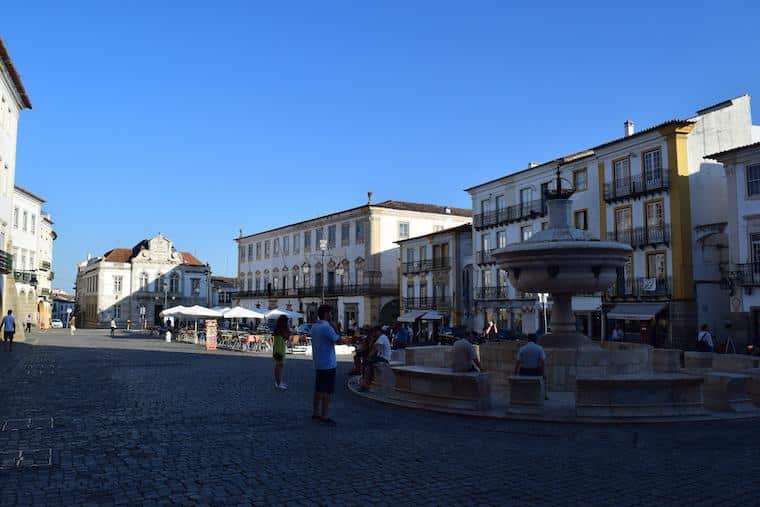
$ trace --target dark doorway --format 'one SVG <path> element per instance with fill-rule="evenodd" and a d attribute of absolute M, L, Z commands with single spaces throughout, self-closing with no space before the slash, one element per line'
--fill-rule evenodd
<path fill-rule="evenodd" d="M 159 305 L 158 304 L 154 305 L 154 318 L 153 322 L 155 326 L 161 323 L 161 319 L 160 314 L 163 310 L 163 305 Z"/>

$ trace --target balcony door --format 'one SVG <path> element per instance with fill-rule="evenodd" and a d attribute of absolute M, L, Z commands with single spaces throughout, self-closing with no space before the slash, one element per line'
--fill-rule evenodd
<path fill-rule="evenodd" d="M 648 243 L 660 243 L 664 241 L 664 206 L 662 200 L 658 200 L 654 201 L 646 202 L 646 213 L 647 235 Z"/>
<path fill-rule="evenodd" d="M 631 242 L 632 221 L 632 208 L 629 206 L 628 206 L 615 209 L 615 239 L 620 242 L 629 243 Z"/>
<path fill-rule="evenodd" d="M 661 153 L 660 149 L 650 151 L 643 153 L 644 174 L 646 189 L 654 189 L 662 187 L 663 182 Z"/>
<path fill-rule="evenodd" d="M 752 273 L 753 281 L 757 281 L 760 280 L 760 234 L 756 233 L 755 234 L 751 234 L 750 239 L 751 253 Z"/>
<path fill-rule="evenodd" d="M 630 161 L 629 157 L 613 161 L 613 182 L 615 191 L 615 195 L 620 196 L 631 194 L 631 184 Z"/>
<path fill-rule="evenodd" d="M 647 280 L 646 285 L 642 288 L 644 293 L 648 293 L 663 294 L 666 290 L 667 278 L 666 255 L 664 252 L 655 252 L 647 254 Z"/>

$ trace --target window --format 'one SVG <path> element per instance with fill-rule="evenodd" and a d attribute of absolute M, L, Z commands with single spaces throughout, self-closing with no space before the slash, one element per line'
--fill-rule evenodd
<path fill-rule="evenodd" d="M 269 258 L 270 256 L 270 241 L 268 240 L 267 239 L 264 243 L 264 256 L 265 258 Z"/>
<path fill-rule="evenodd" d="M 247 246 L 247 259 L 249 262 L 253 260 L 253 245 L 249 243 Z"/>
<path fill-rule="evenodd" d="M 588 189 L 588 176 L 586 167 L 573 172 L 573 185 L 576 191 L 583 191 Z"/>
<path fill-rule="evenodd" d="M 747 166 L 747 193 L 748 197 L 756 196 L 760 194 L 760 164 L 756 164 Z M 16 220 L 14 217 L 14 226 L 17 227 Z"/>
<path fill-rule="evenodd" d="M 261 259 L 261 242 L 257 242 L 256 245 L 255 250 L 256 248 L 256 260 Z"/>
<path fill-rule="evenodd" d="M 257 291 L 261 290 L 261 276 L 257 274 L 255 280 L 255 290 Z"/>
<path fill-rule="evenodd" d="M 117 294 L 121 294 L 122 290 L 123 278 L 122 276 L 115 276 L 113 277 L 114 281 L 114 293 Z"/>
<path fill-rule="evenodd" d="M 532 225 L 527 225 L 522 227 L 521 228 L 521 241 L 526 241 L 530 239 L 532 235 L 533 231 L 532 229 Z"/>
<path fill-rule="evenodd" d="M 169 288 L 170 292 L 174 293 L 178 293 L 179 291 L 179 280 L 180 282 L 179 276 L 177 273 L 173 273 L 170 278 L 170 284 Z"/>
<path fill-rule="evenodd" d="M 117 304 L 115 305 L 114 306 L 114 317 L 112 317 L 116 320 L 120 320 L 122 318 L 121 309 L 121 305 Z"/>
<path fill-rule="evenodd" d="M 32 214 L 31 217 L 31 233 L 35 234 L 36 232 L 36 215 Z"/>
<path fill-rule="evenodd" d="M 149 279 L 148 274 L 143 272 L 140 276 L 139 283 L 140 289 L 144 291 L 148 289 Z"/>
<path fill-rule="evenodd" d="M 276 256 L 280 254 L 280 242 L 279 238 L 275 238 L 273 242 L 273 255 Z"/>
<path fill-rule="evenodd" d="M 659 188 L 662 184 L 662 164 L 661 151 L 659 148 L 654 150 L 648 151 L 643 154 L 645 184 L 647 188 Z"/>
<path fill-rule="evenodd" d="M 484 215 L 490 212 L 490 204 L 491 204 L 489 199 L 486 199 L 481 201 L 481 213 Z"/>
<path fill-rule="evenodd" d="M 28 213 L 27 211 L 23 211 L 22 228 L 23 231 L 27 231 L 28 229 Z"/>
<path fill-rule="evenodd" d="M 337 226 L 335 225 L 332 225 L 328 226 L 328 248 L 335 248 L 336 244 L 337 230 Z"/>
<path fill-rule="evenodd" d="M 506 231 L 498 231 L 496 234 L 496 248 L 505 248 L 506 246 Z"/>
<path fill-rule="evenodd" d="M 324 229 L 322 228 L 318 228 L 320 229 L 316 229 L 316 237 L 315 246 L 316 248 L 321 250 L 322 248 L 322 241 L 324 238 Z"/>
<path fill-rule="evenodd" d="M 362 221 L 357 221 L 355 224 L 355 234 L 356 244 L 363 244 L 365 241 L 366 223 Z"/>
<path fill-rule="evenodd" d="M 482 284 L 481 286 L 485 288 L 494 286 L 493 285 L 493 275 L 491 270 L 489 269 L 490 270 L 485 270 L 481 271 Z"/>
<path fill-rule="evenodd" d="M 630 242 L 632 232 L 632 208 L 629 206 L 615 209 L 615 241 Z"/>
<path fill-rule="evenodd" d="M 426 246 L 420 246 L 419 249 L 419 260 L 421 261 L 425 261 L 427 258 L 427 250 Z"/>
<path fill-rule="evenodd" d="M 311 250 L 311 244 L 312 236 L 311 231 L 307 231 L 303 233 L 304 240 L 303 245 L 304 243 L 304 252 L 310 252 Z"/>
<path fill-rule="evenodd" d="M 506 206 L 506 201 L 504 196 L 502 195 L 498 195 L 500 196 L 496 196 L 495 202 L 496 206 L 496 210 L 499 211 L 504 210 Z"/>
<path fill-rule="evenodd" d="M 243 245 L 239 245 L 239 257 L 241 262 L 245 260 L 245 248 Z"/>
<path fill-rule="evenodd" d="M 14 207 L 13 222 L 13 227 L 17 229 L 18 229 L 19 225 L 19 209 L 17 206 L 15 209 Z"/>
<path fill-rule="evenodd" d="M 486 252 L 490 250 L 491 249 L 490 240 L 490 235 L 488 234 L 484 234 L 482 235 L 481 236 L 481 251 Z"/>
<path fill-rule="evenodd" d="M 198 278 L 192 278 L 191 281 L 191 285 L 192 295 L 196 295 L 196 296 L 200 294 L 200 285 L 201 280 Z"/>
<path fill-rule="evenodd" d="M 413 298 L 415 297 L 414 292 L 414 283 L 411 279 L 407 281 L 406 292 L 406 297 L 409 298 Z"/>
<path fill-rule="evenodd" d="M 588 219 L 587 210 L 578 210 L 574 212 L 574 225 L 576 229 L 588 230 Z"/>
<path fill-rule="evenodd" d="M 409 237 L 409 223 L 407 222 L 401 222 L 400 221 L 398 231 L 399 229 L 399 239 L 408 239 Z"/>
<path fill-rule="evenodd" d="M 21 270 L 26 272 L 27 268 L 26 250 L 22 249 L 21 252 Z"/>
<path fill-rule="evenodd" d="M 300 235 L 298 234 L 293 234 L 293 253 L 297 255 L 300 251 Z"/>
<path fill-rule="evenodd" d="M 626 157 L 627 158 L 620 159 L 613 162 L 613 176 L 614 180 L 613 182 L 616 195 L 626 195 L 630 193 L 631 188 L 630 159 Z"/>
<path fill-rule="evenodd" d="M 548 229 L 548 227 L 549 223 L 546 221 L 542 222 L 541 223 L 541 229 L 542 231 Z"/>
<path fill-rule="evenodd" d="M 284 236 L 282 239 L 282 251 L 284 255 L 288 255 L 290 250 L 290 246 L 289 243 L 290 239 L 289 236 Z"/>
<path fill-rule="evenodd" d="M 348 246 L 350 243 L 350 223 L 343 223 L 341 226 L 341 245 L 344 246 Z"/>
<path fill-rule="evenodd" d="M 408 248 L 406 251 L 406 262 L 410 264 L 414 262 L 414 254 L 415 252 L 413 248 Z"/>
<path fill-rule="evenodd" d="M 660 242 L 665 240 L 664 235 L 664 206 L 662 200 L 658 200 L 654 201 L 646 202 L 646 217 L 645 215 L 646 225 L 647 239 L 650 243 L 655 242 Z"/>
<path fill-rule="evenodd" d="M 647 256 L 647 278 L 655 278 L 658 280 L 663 280 L 666 276 L 666 258 L 664 252 L 648 253 Z"/>
<path fill-rule="evenodd" d="M 623 269 L 623 277 L 624 293 L 627 295 L 633 293 L 633 261 L 632 257 L 627 257 Z"/>
<path fill-rule="evenodd" d="M 533 200 L 533 188 L 529 187 L 520 190 L 520 201 L 521 205 L 525 205 L 529 203 Z"/>

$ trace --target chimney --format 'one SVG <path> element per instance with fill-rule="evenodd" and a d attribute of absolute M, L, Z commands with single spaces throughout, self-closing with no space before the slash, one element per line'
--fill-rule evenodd
<path fill-rule="evenodd" d="M 370 205 L 371 205 L 371 201 L 373 193 L 370 191 L 368 191 L 367 194 L 367 204 Z"/>
<path fill-rule="evenodd" d="M 633 135 L 635 131 L 635 123 L 631 120 L 626 120 L 624 123 L 625 137 L 627 137 Z"/>
<path fill-rule="evenodd" d="M 534 168 L 540 165 L 540 163 L 536 162 L 529 162 L 528 167 L 530 168 Z"/>

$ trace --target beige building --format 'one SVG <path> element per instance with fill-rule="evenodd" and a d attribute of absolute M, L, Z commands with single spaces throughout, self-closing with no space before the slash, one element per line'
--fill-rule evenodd
<path fill-rule="evenodd" d="M 392 322 L 399 314 L 399 250 L 397 241 L 461 225 L 470 221 L 471 210 L 443 206 L 396 201 L 370 202 L 364 205 L 258 233 L 237 237 L 239 290 L 237 303 L 248 308 L 285 308 L 303 313 L 310 322 L 315 320 L 318 304 L 323 300 L 337 309 L 336 317 L 344 329 L 381 322 Z"/>

